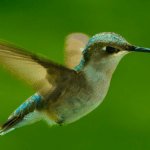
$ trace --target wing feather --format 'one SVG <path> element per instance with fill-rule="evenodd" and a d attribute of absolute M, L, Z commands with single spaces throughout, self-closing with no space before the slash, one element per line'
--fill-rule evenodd
<path fill-rule="evenodd" d="M 74 76 L 75 72 L 73 69 L 75 67 L 78 65 L 82 57 L 82 51 L 85 47 L 89 39 L 90 38 L 86 35 L 81 33 L 75 33 L 68 36 L 66 41 L 65 50 L 66 55 L 65 56 L 65 63 L 68 68 L 62 66 L 56 63 L 54 63 L 46 58 L 28 51 L 15 45 L 2 40 L 0 40 L 0 63 L 4 68 L 9 69 L 11 73 L 16 75 L 19 79 L 24 81 L 31 86 L 36 90 L 40 91 L 42 95 L 44 95 L 48 96 L 47 93 L 52 93 L 56 88 L 58 84 L 62 87 L 65 86 L 68 81 L 66 81 Z"/>
<path fill-rule="evenodd" d="M 61 81 L 62 74 L 66 74 L 70 72 L 75 72 L 72 70 L 68 69 L 49 60 L 45 58 L 30 52 L 22 48 L 16 46 L 7 42 L 5 42 L 1 40 L 0 43 L 0 64 L 6 68 L 7 69 L 8 68 L 11 72 L 19 77 L 19 79 L 23 80 L 31 86 L 36 90 L 41 90 L 44 92 L 51 89 L 52 90 L 53 89 L 52 86 L 55 85 L 57 80 Z"/>
<path fill-rule="evenodd" d="M 86 34 L 80 33 L 72 33 L 74 34 L 69 34 L 71 35 L 67 36 L 65 47 L 65 53 L 66 51 L 65 60 L 65 65 L 69 68 L 73 69 L 80 63 L 81 59 L 83 56 L 82 57 L 82 52 L 86 46 L 86 45 L 88 42 L 90 38 Z"/>

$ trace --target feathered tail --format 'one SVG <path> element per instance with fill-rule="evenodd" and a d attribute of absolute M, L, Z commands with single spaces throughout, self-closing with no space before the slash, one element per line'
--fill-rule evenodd
<path fill-rule="evenodd" d="M 14 111 L 12 115 L 8 118 L 8 120 L 3 123 L 0 127 L 0 135 L 3 135 L 21 126 L 25 126 L 23 125 L 34 123 L 34 122 L 39 120 L 42 119 L 42 118 L 38 110 L 42 109 L 42 106 L 43 108 L 45 102 L 44 101 L 42 97 L 38 94 L 36 94 L 32 96 L 23 103 L 19 108 Z"/>

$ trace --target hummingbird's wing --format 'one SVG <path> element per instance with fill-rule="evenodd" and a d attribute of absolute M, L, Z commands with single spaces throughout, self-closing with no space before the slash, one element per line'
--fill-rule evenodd
<path fill-rule="evenodd" d="M 67 36 L 65 47 L 65 64 L 67 67 L 72 69 L 76 67 L 80 62 L 82 57 L 83 57 L 82 52 L 86 46 L 86 45 L 88 42 L 90 38 L 86 34 L 80 33 L 72 33 L 74 34 L 69 34 L 71 35 Z"/>
<path fill-rule="evenodd" d="M 46 91 L 50 89 L 52 90 L 54 86 L 55 88 L 56 86 L 58 81 L 60 83 L 67 78 L 73 73 L 74 75 L 75 71 L 64 67 L 55 63 L 54 63 L 47 59 L 43 57 L 41 57 L 33 53 L 27 51 L 22 48 L 16 46 L 7 42 L 5 42 L 1 40 L 0 43 L 0 64 L 6 68 L 7 70 L 7 68 L 14 74 L 18 76 L 18 78 L 23 80 L 31 86 L 36 90 L 39 90 L 44 93 L 42 94 L 46 93 Z"/>

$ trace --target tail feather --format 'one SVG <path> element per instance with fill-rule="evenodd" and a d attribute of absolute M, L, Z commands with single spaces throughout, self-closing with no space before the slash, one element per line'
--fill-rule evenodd
<path fill-rule="evenodd" d="M 13 117 L 4 122 L 0 127 L 0 135 L 3 135 L 9 132 L 10 130 L 11 132 L 14 128 L 13 127 L 17 124 L 23 120 L 23 117 L 19 116 L 13 116 Z"/>
<path fill-rule="evenodd" d="M 9 132 L 10 131 L 14 130 L 14 129 L 27 124 L 30 124 L 36 121 L 41 119 L 42 118 L 36 110 L 38 110 L 42 108 L 44 104 L 44 100 L 43 99 L 39 94 L 36 94 L 32 96 L 27 100 L 18 108 L 16 109 L 12 115 L 11 114 L 7 121 L 4 122 L 0 127 L 0 135 L 3 135 Z"/>

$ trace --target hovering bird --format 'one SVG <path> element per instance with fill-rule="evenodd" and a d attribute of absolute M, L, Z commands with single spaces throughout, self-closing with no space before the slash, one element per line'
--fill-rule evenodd
<path fill-rule="evenodd" d="M 50 126 L 56 124 L 62 125 L 63 124 L 67 124 L 75 121 L 79 119 L 87 114 L 96 108 L 103 100 L 107 93 L 110 84 L 111 78 L 119 62 L 123 56 L 130 52 L 150 52 L 150 49 L 146 48 L 139 47 L 132 45 L 126 41 L 123 37 L 115 33 L 107 32 L 103 32 L 95 35 L 91 38 L 83 34 L 73 34 L 70 36 L 68 36 L 66 47 L 66 52 L 68 53 L 66 56 L 66 67 L 55 63 L 51 61 L 46 58 L 36 54 L 27 51 L 23 49 L 6 42 L 0 41 L 0 63 L 6 68 L 10 69 L 12 73 L 16 74 L 19 78 L 25 81 L 36 90 L 35 94 L 29 98 L 9 116 L 8 120 L 3 123 L 0 127 L 0 135 L 3 135 L 10 131 L 14 129 L 25 125 L 30 124 L 42 119 L 47 121 Z M 71 68 L 76 67 L 73 69 Z"/>

